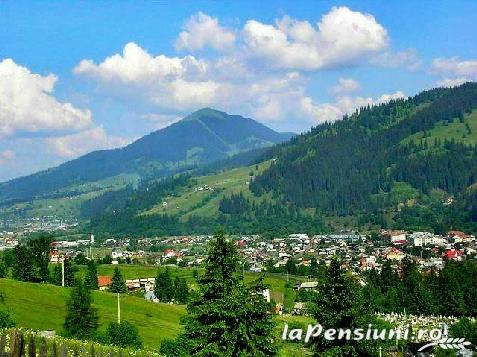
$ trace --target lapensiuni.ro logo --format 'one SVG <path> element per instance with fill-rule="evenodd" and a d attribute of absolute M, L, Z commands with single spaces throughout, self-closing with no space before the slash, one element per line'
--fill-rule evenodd
<path fill-rule="evenodd" d="M 460 350 L 470 348 L 471 343 L 463 338 L 455 337 L 449 337 L 447 331 L 447 327 L 428 329 L 420 329 L 415 332 L 408 326 L 405 328 L 377 328 L 370 324 L 365 328 L 356 328 L 352 329 L 334 328 L 324 329 L 322 325 L 318 324 L 309 324 L 306 330 L 299 328 L 289 328 L 288 324 L 285 324 L 282 335 L 282 340 L 298 341 L 302 341 L 309 344 L 313 339 L 322 338 L 328 341 L 342 340 L 357 341 L 367 340 L 372 341 L 386 341 L 395 340 L 400 341 L 421 342 L 425 344 L 418 351 L 424 351 L 438 345 L 441 349 L 449 349 Z"/>

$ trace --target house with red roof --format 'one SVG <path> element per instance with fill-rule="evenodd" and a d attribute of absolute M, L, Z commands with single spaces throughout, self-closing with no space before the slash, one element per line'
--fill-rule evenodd
<path fill-rule="evenodd" d="M 463 260 L 463 256 L 464 254 L 462 250 L 456 249 L 450 249 L 443 254 L 443 258 L 446 260 L 459 261 Z"/>

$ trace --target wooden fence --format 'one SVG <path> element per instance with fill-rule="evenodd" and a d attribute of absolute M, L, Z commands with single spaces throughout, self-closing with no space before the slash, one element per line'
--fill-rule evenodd
<path fill-rule="evenodd" d="M 70 340 L 58 338 L 49 338 L 43 337 L 35 333 L 13 329 L 14 330 L 0 330 L 0 357 L 21 357 L 25 356 L 32 357 L 125 357 L 139 357 L 160 356 L 155 352 L 151 352 L 140 350 L 134 350 L 122 349 L 117 347 L 101 345 L 93 342 Z"/>

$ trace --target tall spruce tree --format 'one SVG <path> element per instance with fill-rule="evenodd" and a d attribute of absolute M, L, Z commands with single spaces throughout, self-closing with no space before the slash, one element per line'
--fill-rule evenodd
<path fill-rule="evenodd" d="M 46 282 L 50 280 L 48 267 L 50 259 L 51 244 L 53 240 L 51 236 L 43 234 L 39 236 L 39 237 L 28 242 L 28 247 L 31 251 L 33 258 L 33 262 L 35 267 L 37 279 L 42 282 Z"/>
<path fill-rule="evenodd" d="M 17 245 L 14 250 L 14 261 L 12 274 L 13 278 L 17 280 L 31 282 L 35 282 L 37 279 L 35 272 L 33 261 L 34 259 L 33 255 L 30 249 L 26 246 L 22 245 Z"/>
<path fill-rule="evenodd" d="M 184 320 L 184 331 L 180 339 L 184 346 L 184 354 L 188 356 L 200 356 L 241 357 L 252 356 L 256 357 L 276 355 L 277 349 L 273 342 L 273 315 L 269 312 L 270 306 L 260 293 L 264 288 L 262 282 L 258 281 L 251 285 L 246 286 L 241 275 L 237 273 L 240 259 L 235 246 L 232 242 L 226 239 L 223 232 L 219 232 L 210 244 L 207 258 L 205 264 L 205 273 L 199 278 L 199 288 L 188 304 L 188 314 Z"/>
<path fill-rule="evenodd" d="M 117 293 L 123 293 L 127 292 L 127 288 L 126 284 L 118 267 L 115 267 L 112 279 L 111 285 L 109 289 L 110 292 Z"/>
<path fill-rule="evenodd" d="M 370 323 L 377 325 L 377 321 L 373 318 L 368 306 L 365 302 L 358 286 L 351 278 L 346 275 L 346 271 L 341 269 L 340 263 L 335 257 L 331 262 L 326 274 L 325 280 L 311 305 L 312 314 L 318 323 L 323 327 L 323 331 L 330 329 L 352 329 L 361 328 L 366 329 Z M 314 343 L 313 348 L 315 356 L 376 356 L 378 347 L 367 342 L 342 339 L 337 339 L 330 341 L 323 338 L 317 338 Z"/>
<path fill-rule="evenodd" d="M 71 291 L 71 293 L 66 305 L 66 315 L 64 325 L 64 329 L 67 336 L 82 339 L 89 338 L 93 336 L 98 327 L 98 315 L 96 309 L 92 305 L 92 300 L 91 293 L 81 280 L 77 280 L 74 287 Z"/>
<path fill-rule="evenodd" d="M 69 258 L 64 258 L 64 273 L 65 285 L 66 287 L 70 287 L 74 285 L 75 283 L 74 275 L 76 270 L 72 263 L 71 259 Z M 62 263 L 60 263 L 55 266 L 53 274 L 53 283 L 60 286 L 62 285 Z"/>
<path fill-rule="evenodd" d="M 189 292 L 189 291 L 186 280 L 178 277 L 176 277 L 174 281 L 174 300 L 181 304 L 186 304 L 188 300 Z"/>
<path fill-rule="evenodd" d="M 168 267 L 164 270 L 159 272 L 156 278 L 156 282 L 154 290 L 155 295 L 160 301 L 165 302 L 169 302 L 173 300 L 175 295 L 174 287 L 172 278 Z"/>
<path fill-rule="evenodd" d="M 84 282 L 86 287 L 91 290 L 98 290 L 98 278 L 96 264 L 93 260 L 88 261 L 87 270 L 85 277 L 85 281 Z"/>

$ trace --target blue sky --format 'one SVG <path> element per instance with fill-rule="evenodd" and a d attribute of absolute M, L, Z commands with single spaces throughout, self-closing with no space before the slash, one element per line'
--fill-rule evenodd
<path fill-rule="evenodd" d="M 360 105 L 384 102 L 393 98 L 412 95 L 422 90 L 442 85 L 455 85 L 467 80 L 477 80 L 477 44 L 475 37 L 477 18 L 477 1 L 346 1 L 342 2 L 318 1 L 222 1 L 127 2 L 13 1 L 0 3 L 0 167 L 0 181 L 27 174 L 59 164 L 93 150 L 121 146 L 153 130 L 159 129 L 204 106 L 208 106 L 253 118 L 277 130 L 301 132 L 326 120 L 337 120 Z"/>

